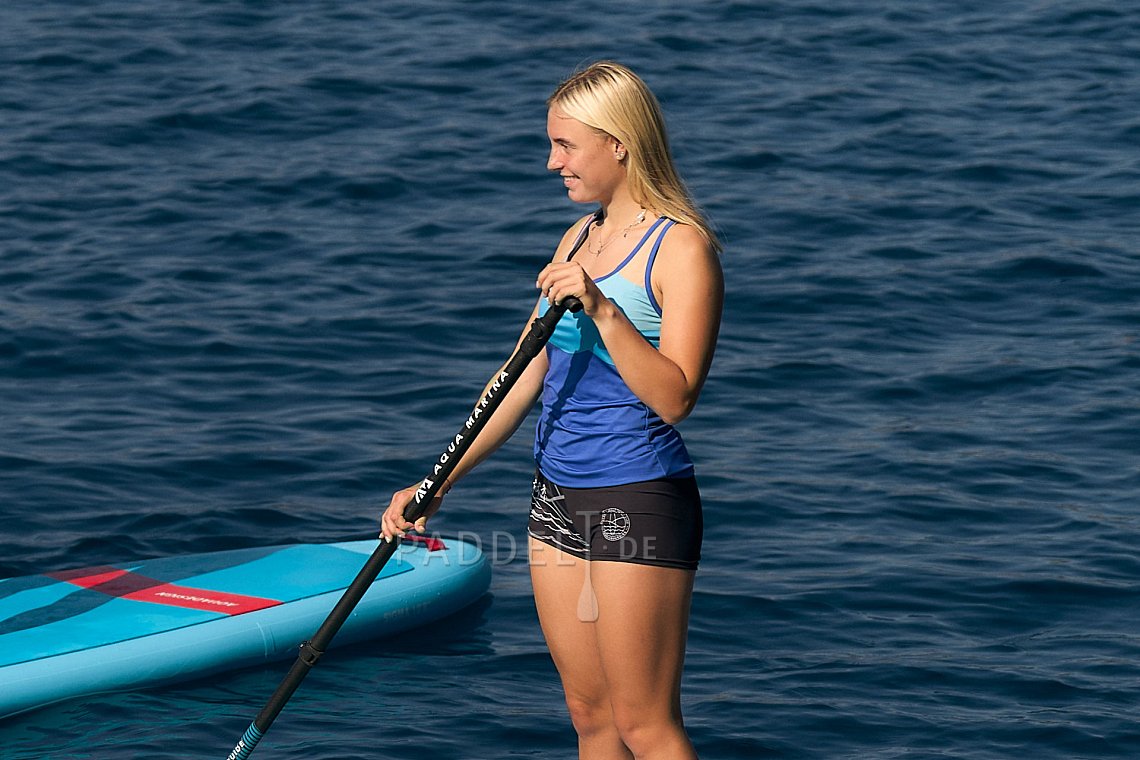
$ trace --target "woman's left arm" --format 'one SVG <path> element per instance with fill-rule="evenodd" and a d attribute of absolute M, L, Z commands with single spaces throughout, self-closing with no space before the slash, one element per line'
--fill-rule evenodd
<path fill-rule="evenodd" d="M 602 294 L 577 263 L 572 262 L 549 265 L 539 276 L 539 285 L 555 302 L 573 294 L 582 300 L 586 313 L 593 319 L 619 374 L 634 393 L 669 425 L 679 423 L 693 410 L 710 368 L 720 324 L 723 301 L 723 277 L 717 256 L 693 227 L 678 224 L 671 229 L 662 242 L 652 273 L 653 292 L 662 309 L 660 346 L 657 350 L 642 336 L 619 309 Z"/>

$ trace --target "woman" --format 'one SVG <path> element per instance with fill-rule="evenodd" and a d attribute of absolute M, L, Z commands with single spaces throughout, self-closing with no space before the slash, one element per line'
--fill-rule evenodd
<path fill-rule="evenodd" d="M 535 441 L 536 472 L 529 529 L 530 568 L 539 620 L 563 684 L 582 759 L 697 757 L 682 725 L 679 693 L 693 579 L 699 558 L 702 529 L 701 506 L 691 461 L 674 426 L 693 410 L 711 363 L 721 315 L 723 288 L 716 237 L 690 199 L 673 165 L 658 103 L 643 82 L 625 66 L 605 61 L 581 70 L 559 86 L 548 100 L 549 169 L 559 174 L 571 200 L 601 207 L 569 228 L 536 283 L 542 295 L 533 315 L 572 295 L 583 303 L 581 313 L 564 315 L 544 353 L 534 359 L 450 478 L 455 482 L 508 439 L 540 397 L 542 408 Z M 395 494 L 382 518 L 383 537 L 402 536 L 408 529 L 424 530 L 426 517 L 412 525 L 402 516 L 418 484 Z"/>

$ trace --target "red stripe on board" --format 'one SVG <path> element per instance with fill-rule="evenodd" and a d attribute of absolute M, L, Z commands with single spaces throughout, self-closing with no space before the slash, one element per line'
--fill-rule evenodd
<path fill-rule="evenodd" d="M 122 598 L 132 600 L 200 610 L 214 611 L 229 615 L 236 615 L 276 606 L 282 603 L 278 600 L 200 589 L 170 584 L 164 584 L 126 594 Z"/>
<path fill-rule="evenodd" d="M 88 568 L 77 570 L 49 573 L 48 576 L 57 580 L 67 582 L 85 588 L 91 588 L 120 578 L 128 573 L 128 571 L 107 566 L 106 567 Z"/>
<path fill-rule="evenodd" d="M 278 600 L 195 588 L 166 583 L 118 568 L 105 566 L 52 573 L 49 577 L 113 597 L 148 603 L 215 612 L 228 615 L 236 615 L 276 606 L 282 603 Z"/>

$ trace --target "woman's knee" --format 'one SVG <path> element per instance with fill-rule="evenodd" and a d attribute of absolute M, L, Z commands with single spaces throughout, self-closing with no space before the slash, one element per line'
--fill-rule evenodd
<path fill-rule="evenodd" d="M 600 696 L 588 696 L 568 694 L 566 696 L 566 702 L 572 723 L 579 736 L 590 736 L 606 731 L 614 731 L 613 712 L 608 698 Z"/>
<path fill-rule="evenodd" d="M 679 741 L 683 742 L 687 741 L 679 712 L 648 709 L 622 709 L 616 706 L 612 714 L 615 727 L 622 741 L 636 757 L 647 756 L 655 751 Z"/>

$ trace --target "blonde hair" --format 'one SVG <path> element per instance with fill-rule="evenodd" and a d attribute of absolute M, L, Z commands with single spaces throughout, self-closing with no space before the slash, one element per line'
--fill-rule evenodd
<path fill-rule="evenodd" d="M 693 226 L 716 252 L 721 250 L 720 242 L 708 221 L 697 207 L 675 168 L 669 148 L 664 119 L 657 99 L 642 80 L 626 66 L 610 61 L 601 61 L 574 73 L 558 86 L 546 102 L 548 107 L 555 107 L 567 116 L 617 140 L 627 148 L 627 179 L 633 200 L 676 221 Z"/>

